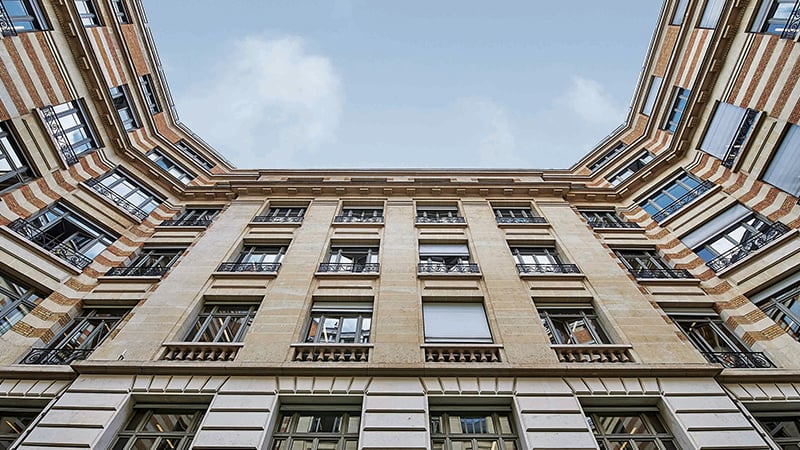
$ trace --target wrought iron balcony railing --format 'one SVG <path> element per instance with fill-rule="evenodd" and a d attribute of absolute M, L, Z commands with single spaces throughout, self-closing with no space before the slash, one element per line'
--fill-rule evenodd
<path fill-rule="evenodd" d="M 753 128 L 755 121 L 758 116 L 758 111 L 753 109 L 748 108 L 746 111 L 728 148 L 722 164 L 725 167 L 732 168 L 746 140 Z"/>
<path fill-rule="evenodd" d="M 318 268 L 318 272 L 333 273 L 379 273 L 379 263 L 321 263 Z"/>
<path fill-rule="evenodd" d="M 159 226 L 170 227 L 208 227 L 211 223 L 213 219 L 209 218 L 187 218 L 183 219 L 165 220 L 160 223 Z"/>
<path fill-rule="evenodd" d="M 576 264 L 516 264 L 519 274 L 547 274 L 551 273 L 572 274 L 579 274 L 581 273 Z"/>
<path fill-rule="evenodd" d="M 150 214 L 137 207 L 121 196 L 101 183 L 96 179 L 88 179 L 85 183 L 96 191 L 110 200 L 119 207 L 129 213 L 142 220 L 146 219 Z"/>
<path fill-rule="evenodd" d="M 654 214 L 652 215 L 652 219 L 659 223 L 675 212 L 679 210 L 684 206 L 714 186 L 712 182 L 706 180 L 696 187 Z"/>
<path fill-rule="evenodd" d="M 78 161 L 76 154 L 69 139 L 58 118 L 57 114 L 52 106 L 45 106 L 39 109 L 44 122 L 59 151 L 67 164 L 70 165 L 76 164 Z"/>
<path fill-rule="evenodd" d="M 496 216 L 497 223 L 502 224 L 547 224 L 546 218 L 537 216 L 519 217 L 504 217 Z"/>
<path fill-rule="evenodd" d="M 416 216 L 416 223 L 421 224 L 432 224 L 436 223 L 451 224 L 461 224 L 465 223 L 465 218 L 460 216 Z"/>
<path fill-rule="evenodd" d="M 111 268 L 106 274 L 106 276 L 120 276 L 143 277 L 161 277 L 169 270 L 169 266 L 134 266 L 130 267 L 121 267 Z"/>
<path fill-rule="evenodd" d="M 53 239 L 26 220 L 21 218 L 15 220 L 9 224 L 9 228 L 21 235 L 72 265 L 82 270 L 92 262 L 92 259 L 79 252 L 66 243 Z"/>
<path fill-rule="evenodd" d="M 728 251 L 707 262 L 707 265 L 716 272 L 718 272 L 735 263 L 745 258 L 750 254 L 761 248 L 786 233 L 790 231 L 789 227 L 779 222 L 776 222 L 762 232 L 751 237 L 742 243 Z"/>
<path fill-rule="evenodd" d="M 479 266 L 475 263 L 449 264 L 439 263 L 430 263 L 427 262 L 418 264 L 418 273 L 461 273 L 476 274 L 480 273 Z"/>
<path fill-rule="evenodd" d="M 708 361 L 712 363 L 717 363 L 727 368 L 772 368 L 776 366 L 761 352 L 701 352 Z"/>
<path fill-rule="evenodd" d="M 68 365 L 74 361 L 87 359 L 94 349 L 77 349 L 65 348 L 61 349 L 35 348 L 21 361 L 22 364 L 41 365 Z"/>
<path fill-rule="evenodd" d="M 221 272 L 250 272 L 273 273 L 277 273 L 282 263 L 264 263 L 242 262 L 222 262 L 216 271 Z"/>
<path fill-rule="evenodd" d="M 593 228 L 609 228 L 632 229 L 636 229 L 640 228 L 638 224 L 634 222 L 621 221 L 606 219 L 592 219 L 588 220 L 588 224 Z"/>
<path fill-rule="evenodd" d="M 383 216 L 355 216 L 339 215 L 334 217 L 334 222 L 337 223 L 383 223 L 384 221 Z"/>
<path fill-rule="evenodd" d="M 253 218 L 253 222 L 266 223 L 301 223 L 303 220 L 303 216 L 276 216 L 257 216 Z"/>
<path fill-rule="evenodd" d="M 781 38 L 788 39 L 795 39 L 800 31 L 800 0 L 796 1 L 792 10 L 788 17 L 785 25 L 783 30 L 781 34 Z"/>
<path fill-rule="evenodd" d="M 17 35 L 16 29 L 11 18 L 6 9 L 2 1 L 0 1 L 0 33 L 4 36 L 13 36 Z"/>
<path fill-rule="evenodd" d="M 694 278 L 688 270 L 684 269 L 630 269 L 630 272 L 638 279 L 690 279 Z"/>

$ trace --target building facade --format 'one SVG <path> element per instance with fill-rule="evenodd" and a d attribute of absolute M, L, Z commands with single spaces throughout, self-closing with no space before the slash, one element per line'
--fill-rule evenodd
<path fill-rule="evenodd" d="M 627 121 L 569 170 L 292 170 L 235 168 L 178 121 L 140 0 L 0 0 L 0 419 L 0 448 L 195 449 L 796 449 L 800 443 L 800 176 L 800 8 L 795 0 L 665 0 Z"/>

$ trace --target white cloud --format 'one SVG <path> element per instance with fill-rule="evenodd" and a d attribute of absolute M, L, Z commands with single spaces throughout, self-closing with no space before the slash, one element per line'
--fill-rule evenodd
<path fill-rule="evenodd" d="M 219 63 L 212 69 L 210 77 L 177 94 L 177 105 L 183 121 L 207 140 L 239 167 L 246 168 L 290 166 L 295 159 L 304 159 L 315 152 L 321 145 L 335 141 L 343 104 L 340 80 L 328 58 L 309 53 L 303 39 L 293 36 L 269 40 L 256 36 L 249 36 L 234 42 L 230 52 L 221 56 Z"/>
<path fill-rule="evenodd" d="M 578 76 L 574 76 L 567 92 L 563 95 L 562 99 L 566 106 L 580 118 L 587 122 L 603 125 L 618 125 L 625 112 L 624 109 L 620 108 L 599 82 Z"/>
<path fill-rule="evenodd" d="M 477 165 L 481 167 L 490 167 L 501 168 L 518 166 L 520 159 L 515 155 L 516 143 L 513 126 L 506 110 L 492 99 L 477 97 L 470 97 L 458 100 L 458 108 L 464 120 L 463 129 L 471 134 L 471 145 L 475 146 L 473 150 L 477 153 Z"/>

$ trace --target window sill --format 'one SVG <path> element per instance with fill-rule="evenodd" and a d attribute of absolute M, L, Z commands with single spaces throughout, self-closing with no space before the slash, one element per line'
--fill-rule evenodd
<path fill-rule="evenodd" d="M 49 251 L 32 242 L 24 237 L 11 230 L 6 226 L 0 226 L 1 233 L 18 244 L 30 249 L 42 257 L 66 271 L 74 275 L 78 275 L 82 273 L 78 268 L 60 258 Z"/>
<path fill-rule="evenodd" d="M 683 215 L 688 211 L 694 207 L 697 203 L 701 202 L 708 197 L 717 193 L 722 190 L 722 185 L 716 185 L 709 189 L 698 196 L 688 203 L 682 206 L 680 209 L 668 216 L 662 221 L 658 223 L 660 227 L 664 228 L 671 222 Z"/>
<path fill-rule="evenodd" d="M 795 238 L 800 234 L 800 230 L 796 229 L 791 229 L 791 230 L 759 249 L 749 254 L 741 260 L 727 267 L 716 274 L 716 277 L 723 278 L 749 266 L 761 260 L 760 258 L 755 258 L 756 255 L 761 255 L 770 252 L 783 245 L 785 241 L 791 240 Z"/>
<path fill-rule="evenodd" d="M 253 272 L 249 271 L 237 272 L 227 272 L 215 271 L 211 274 L 214 279 L 271 279 L 277 277 L 278 273 L 277 271 L 273 272 Z"/>

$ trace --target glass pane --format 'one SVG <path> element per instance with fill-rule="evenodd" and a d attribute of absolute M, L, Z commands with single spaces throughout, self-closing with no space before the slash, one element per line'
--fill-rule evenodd
<path fill-rule="evenodd" d="M 350 416 L 349 418 L 346 432 L 349 433 L 358 433 L 360 428 L 360 416 Z"/>
<path fill-rule="evenodd" d="M 498 420 L 501 434 L 511 434 L 512 430 L 510 422 L 509 417 L 504 415 L 498 416 Z"/>
<path fill-rule="evenodd" d="M 636 416 L 597 416 L 598 425 L 604 434 L 646 434 L 647 431 L 640 417 Z"/>
<path fill-rule="evenodd" d="M 338 441 L 320 441 L 317 447 L 317 450 L 337 450 L 337 447 Z"/>
<path fill-rule="evenodd" d="M 182 450 L 185 448 L 182 444 L 182 438 L 163 438 L 161 442 L 160 442 L 158 446 L 158 450 Z"/>
<path fill-rule="evenodd" d="M 313 440 L 293 440 L 292 443 L 291 450 L 313 450 Z"/>
<path fill-rule="evenodd" d="M 287 442 L 284 440 L 275 440 L 271 449 L 274 450 L 287 450 Z"/>
<path fill-rule="evenodd" d="M 159 413 L 154 413 L 147 421 L 141 431 L 155 431 L 160 432 L 183 431 L 189 430 L 194 414 L 181 414 Z"/>
<path fill-rule="evenodd" d="M 155 448 L 156 438 L 137 438 L 133 444 L 130 448 L 136 450 L 151 450 Z"/>

